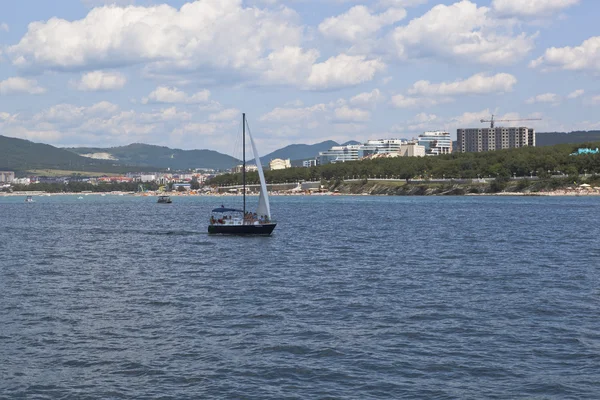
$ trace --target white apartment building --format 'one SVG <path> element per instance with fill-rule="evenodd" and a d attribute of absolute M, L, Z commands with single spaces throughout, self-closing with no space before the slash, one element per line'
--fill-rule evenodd
<path fill-rule="evenodd" d="M 407 143 L 407 141 L 403 139 L 378 139 L 374 140 L 369 140 L 358 148 L 358 157 L 361 158 L 375 155 L 376 154 L 383 154 L 398 153 L 402 145 Z"/>
<path fill-rule="evenodd" d="M 269 164 L 269 168 L 272 170 L 280 170 L 284 169 L 291 168 L 291 163 L 290 159 L 288 159 L 284 160 L 284 159 L 277 158 L 272 160 L 271 160 Z"/>
<path fill-rule="evenodd" d="M 0 183 L 11 183 L 15 178 L 15 173 L 12 171 L 0 171 Z"/>
<path fill-rule="evenodd" d="M 358 154 L 359 148 L 363 145 L 348 145 L 344 146 L 333 146 L 331 149 L 324 152 L 320 152 L 317 158 L 319 165 L 342 162 L 351 161 L 355 161 L 359 159 Z"/>
<path fill-rule="evenodd" d="M 431 156 L 446 154 L 452 154 L 452 140 L 449 132 L 441 131 L 429 131 L 420 134 L 417 140 L 419 144 L 425 147 L 425 151 L 426 155 Z"/>

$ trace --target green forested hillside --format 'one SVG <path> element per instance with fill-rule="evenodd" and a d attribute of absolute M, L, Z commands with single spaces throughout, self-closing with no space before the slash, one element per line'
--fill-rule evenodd
<path fill-rule="evenodd" d="M 141 166 L 150 166 L 162 169 L 170 168 L 175 170 L 200 168 L 223 169 L 228 169 L 240 163 L 236 158 L 211 150 L 189 150 L 173 149 L 166 147 L 136 143 L 125 146 L 106 148 L 68 148 L 67 150 L 77 154 L 102 153 L 109 153 L 122 164 Z"/>
<path fill-rule="evenodd" d="M 36 143 L 21 139 L 0 136 L 0 170 L 5 170 L 24 171 L 34 169 L 54 169 L 90 171 L 95 170 L 100 167 L 109 167 L 113 164 L 78 156 L 71 152 L 45 144 Z"/>
<path fill-rule="evenodd" d="M 530 176 L 546 177 L 550 174 L 559 174 L 574 175 L 588 173 L 600 173 L 600 154 L 573 156 L 569 155 L 579 147 L 600 148 L 600 142 L 577 145 L 559 145 L 543 147 L 529 147 L 478 153 L 457 153 L 443 156 L 427 157 L 402 157 L 349 162 L 308 168 L 295 168 L 266 172 L 267 181 L 273 183 L 302 180 L 355 178 L 370 177 L 409 179 L 420 178 L 460 178 Z M 212 179 L 210 184 L 238 184 L 242 181 L 240 174 L 226 174 Z M 254 172 L 247 175 L 250 182 L 259 180 Z"/>

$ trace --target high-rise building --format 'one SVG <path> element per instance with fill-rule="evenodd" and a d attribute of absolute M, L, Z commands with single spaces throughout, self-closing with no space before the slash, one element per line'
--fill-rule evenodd
<path fill-rule="evenodd" d="M 535 146 L 535 129 L 524 127 L 496 127 L 494 128 L 485 128 L 457 129 L 457 143 L 459 152 L 480 152 L 529 146 Z"/>
<path fill-rule="evenodd" d="M 425 151 L 428 156 L 447 154 L 452 154 L 452 140 L 449 132 L 439 131 L 429 131 L 419 135 L 418 140 L 419 145 L 425 146 Z"/>
<path fill-rule="evenodd" d="M 15 178 L 15 173 L 12 171 L 0 171 L 0 182 L 5 183 L 11 183 Z"/>

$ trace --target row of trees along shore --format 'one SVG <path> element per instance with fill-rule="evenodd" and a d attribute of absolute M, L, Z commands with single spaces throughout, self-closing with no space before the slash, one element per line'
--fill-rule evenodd
<path fill-rule="evenodd" d="M 307 168 L 292 168 L 265 172 L 267 182 L 272 183 L 325 180 L 341 180 L 349 178 L 369 178 L 424 179 L 457 179 L 525 177 L 535 176 L 542 179 L 558 174 L 572 175 L 600 173 L 600 154 L 570 155 L 581 147 L 595 149 L 600 146 L 599 142 L 577 144 L 567 144 L 543 147 L 527 147 L 476 153 L 458 153 L 429 157 L 407 157 L 385 158 L 330 164 Z M 238 185 L 242 183 L 242 173 L 218 175 L 209 181 L 209 185 Z M 254 172 L 247 172 L 247 184 L 259 183 L 258 173 Z"/>

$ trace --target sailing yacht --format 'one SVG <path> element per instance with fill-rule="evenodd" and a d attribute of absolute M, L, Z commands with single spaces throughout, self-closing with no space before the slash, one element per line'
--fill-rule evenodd
<path fill-rule="evenodd" d="M 271 220 L 271 214 L 268 193 L 262 165 L 253 138 L 248 128 L 248 134 L 254 155 L 260 181 L 260 192 L 258 206 L 255 213 L 249 212 L 246 208 L 246 156 L 245 152 L 246 142 L 246 118 L 245 113 L 242 114 L 243 136 L 242 140 L 243 156 L 242 174 L 243 186 L 243 209 L 228 208 L 223 206 L 212 210 L 208 232 L 210 234 L 253 235 L 270 235 L 276 226 L 276 223 Z"/>

